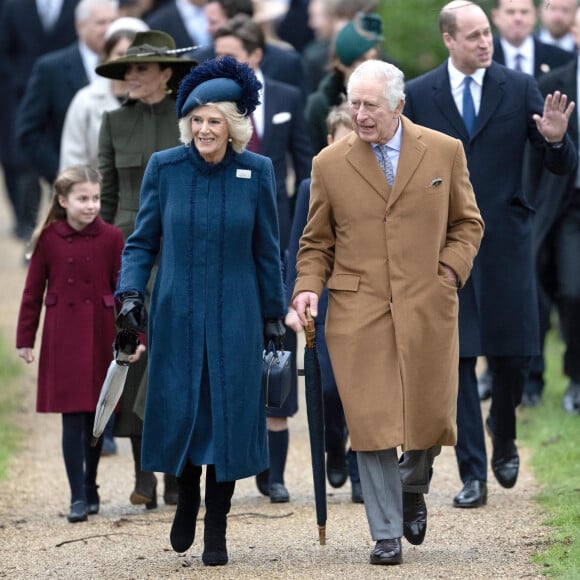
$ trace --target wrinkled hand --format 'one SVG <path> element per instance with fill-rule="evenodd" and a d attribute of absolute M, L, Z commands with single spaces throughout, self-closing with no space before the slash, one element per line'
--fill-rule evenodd
<path fill-rule="evenodd" d="M 296 295 L 293 302 L 293 306 L 303 327 L 307 327 L 306 308 L 309 306 L 312 318 L 316 318 L 318 311 L 318 296 L 315 292 L 305 291 Z"/>
<path fill-rule="evenodd" d="M 563 140 L 565 134 L 567 129 L 569 119 L 575 107 L 575 103 L 571 100 L 568 104 L 568 96 L 557 91 L 552 94 L 548 94 L 545 99 L 543 112 L 542 116 L 536 114 L 532 115 L 538 130 L 548 142 L 557 142 Z"/>
<path fill-rule="evenodd" d="M 130 291 L 121 294 L 122 307 L 116 319 L 116 325 L 118 329 L 122 329 L 133 330 L 139 332 L 145 332 L 147 327 L 147 314 L 143 298 L 138 292 Z"/>
<path fill-rule="evenodd" d="M 283 350 L 283 341 L 286 331 L 284 324 L 280 319 L 266 319 L 264 322 L 264 340 L 265 346 L 266 348 L 271 340 L 277 350 Z"/>
<path fill-rule="evenodd" d="M 285 318 L 284 322 L 287 327 L 291 328 L 294 332 L 298 333 L 303 331 L 304 329 L 302 325 L 294 308 L 289 306 L 288 312 Z"/>

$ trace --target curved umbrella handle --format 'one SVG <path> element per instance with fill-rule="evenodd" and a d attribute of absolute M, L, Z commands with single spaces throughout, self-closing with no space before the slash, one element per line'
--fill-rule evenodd
<path fill-rule="evenodd" d="M 315 325 L 314 320 L 311 314 L 310 307 L 306 307 L 306 312 L 307 326 L 305 327 L 306 343 L 307 348 L 314 348 L 315 344 Z"/>

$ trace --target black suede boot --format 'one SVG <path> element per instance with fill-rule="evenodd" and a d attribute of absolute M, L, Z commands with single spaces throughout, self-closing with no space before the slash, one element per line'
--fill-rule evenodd
<path fill-rule="evenodd" d="M 206 473 L 206 486 L 205 497 L 206 513 L 204 523 L 204 550 L 202 556 L 203 563 L 207 566 L 225 565 L 228 561 L 226 539 L 227 517 L 231 507 L 231 500 L 235 486 L 235 481 L 221 482 L 216 481 L 215 469 L 214 465 L 208 465 Z"/>
<path fill-rule="evenodd" d="M 164 503 L 167 505 L 177 505 L 178 501 L 178 486 L 176 477 L 170 474 L 164 474 Z"/>
<path fill-rule="evenodd" d="M 188 462 L 183 471 L 182 475 L 176 478 L 178 497 L 176 510 L 170 534 L 170 539 L 172 547 L 177 553 L 182 553 L 189 549 L 193 543 L 195 535 L 196 522 L 200 504 L 200 478 L 202 469 L 201 466 L 195 466 Z"/>
<path fill-rule="evenodd" d="M 130 436 L 135 469 L 135 487 L 130 496 L 130 502 L 135 505 L 140 505 L 145 504 L 147 509 L 152 509 L 157 508 L 157 495 L 156 491 L 157 481 L 155 474 L 152 472 L 146 472 L 141 470 L 141 449 L 142 437 Z"/>

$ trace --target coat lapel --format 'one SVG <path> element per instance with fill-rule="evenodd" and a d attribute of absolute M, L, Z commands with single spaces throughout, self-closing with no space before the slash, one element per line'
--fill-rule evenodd
<path fill-rule="evenodd" d="M 395 180 L 387 204 L 387 210 L 396 202 L 411 179 L 425 153 L 426 147 L 421 140 L 421 134 L 420 129 L 405 117 L 401 117 L 403 124 L 402 144 L 398 164 Z"/>
<path fill-rule="evenodd" d="M 505 80 L 504 76 L 501 72 L 500 67 L 493 64 L 486 70 L 483 82 L 480 109 L 475 121 L 474 127 L 471 139 L 475 138 L 487 124 L 499 105 L 504 96 L 504 84 Z"/>
<path fill-rule="evenodd" d="M 469 136 L 462 118 L 458 110 L 454 99 L 451 92 L 449 77 L 446 63 L 439 68 L 439 72 L 433 86 L 433 99 L 441 113 L 454 128 L 461 137 L 464 142 L 469 142 Z"/>
<path fill-rule="evenodd" d="M 350 147 L 345 156 L 347 161 L 351 164 L 353 168 L 371 187 L 386 203 L 388 186 L 385 176 L 382 171 L 370 144 L 358 138 L 357 134 L 353 133 L 348 138 Z"/>

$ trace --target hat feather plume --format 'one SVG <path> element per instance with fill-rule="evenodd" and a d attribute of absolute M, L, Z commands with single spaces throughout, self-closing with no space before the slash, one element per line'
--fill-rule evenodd
<path fill-rule="evenodd" d="M 251 68 L 246 63 L 241 63 L 229 55 L 209 60 L 193 68 L 181 82 L 176 101 L 176 108 L 178 115 L 191 91 L 203 82 L 216 78 L 229 78 L 239 84 L 242 90 L 242 95 L 236 102 L 237 108 L 240 113 L 247 116 L 251 114 L 259 103 L 259 90 L 263 87 Z"/>

